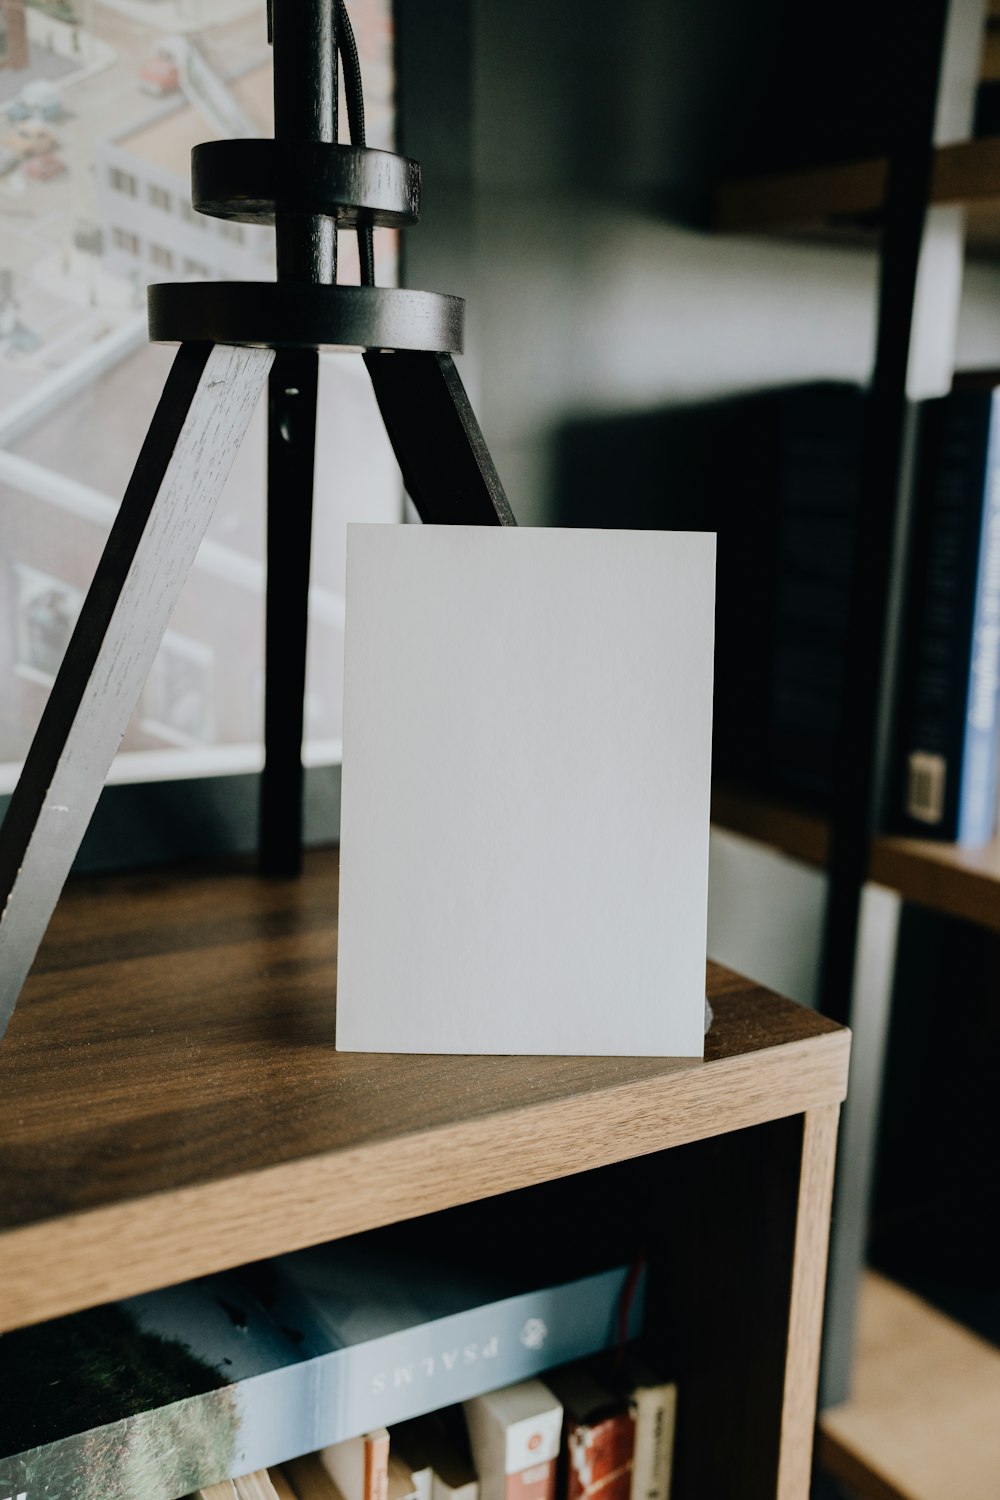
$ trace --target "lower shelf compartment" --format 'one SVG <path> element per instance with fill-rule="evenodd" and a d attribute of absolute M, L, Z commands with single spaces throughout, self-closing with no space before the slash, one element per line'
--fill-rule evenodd
<path fill-rule="evenodd" d="M 1000 1351 L 909 1292 L 872 1271 L 865 1275 L 860 1301 L 855 1381 L 851 1400 L 821 1414 L 817 1453 L 821 1467 L 864 1500 L 989 1500 L 1000 1493 Z"/>

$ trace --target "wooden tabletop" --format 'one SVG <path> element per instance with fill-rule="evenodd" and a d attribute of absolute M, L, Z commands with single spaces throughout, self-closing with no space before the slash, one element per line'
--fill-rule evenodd
<path fill-rule="evenodd" d="M 0 1330 L 262 1256 L 836 1102 L 846 1089 L 848 1033 L 718 967 L 709 967 L 709 993 L 717 1016 L 702 1060 L 371 1055 L 337 1053 L 332 1045 L 336 974 L 336 851 L 310 853 L 301 880 L 263 880 L 248 866 L 87 880 L 69 885 L 0 1052 Z"/>

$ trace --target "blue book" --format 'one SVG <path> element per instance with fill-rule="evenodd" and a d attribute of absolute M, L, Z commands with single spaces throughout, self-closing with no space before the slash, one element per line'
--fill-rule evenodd
<path fill-rule="evenodd" d="M 923 415 L 908 611 L 908 634 L 901 681 L 898 739 L 900 815 L 904 831 L 974 847 L 988 843 L 995 828 L 1000 725 L 1000 391 L 959 391 L 926 405 Z"/>
<path fill-rule="evenodd" d="M 445 1259 L 404 1249 L 399 1239 L 362 1236 L 139 1296 L 0 1338 L 0 1454 L 0 1498 L 37 1500 L 172 1500 L 197 1488 L 284 1462 L 349 1437 L 456 1403 L 613 1345 L 629 1268 L 622 1265 L 557 1284 L 532 1285 L 523 1275 L 476 1267 L 474 1255 Z M 629 1304 L 630 1337 L 640 1330 L 641 1297 Z"/>

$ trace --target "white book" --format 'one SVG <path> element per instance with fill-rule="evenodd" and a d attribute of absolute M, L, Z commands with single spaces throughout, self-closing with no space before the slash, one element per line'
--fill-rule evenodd
<path fill-rule="evenodd" d="M 560 1403 L 540 1380 L 527 1380 L 463 1403 L 473 1458 L 479 1476 L 480 1500 L 554 1500 L 556 1463 L 560 1447 L 563 1411 Z"/>
<path fill-rule="evenodd" d="M 631 1373 L 630 1399 L 635 1419 L 635 1432 L 631 1492 L 631 1500 L 669 1500 L 671 1483 L 676 1416 L 677 1388 L 675 1383 L 659 1381 L 654 1374 L 634 1368 Z"/>

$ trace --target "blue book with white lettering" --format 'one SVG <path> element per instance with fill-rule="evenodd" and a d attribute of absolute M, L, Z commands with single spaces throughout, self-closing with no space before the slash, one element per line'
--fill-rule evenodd
<path fill-rule="evenodd" d="M 400 1237 L 375 1232 L 126 1300 L 0 1337 L 0 1455 L 0 1500 L 174 1500 L 194 1489 L 280 1463 L 356 1435 L 465 1400 L 615 1344 L 623 1294 L 628 1302 L 629 1337 L 638 1334 L 642 1301 L 627 1294 L 628 1267 L 618 1266 L 557 1284 L 533 1283 L 529 1273 L 492 1269 L 473 1253 L 446 1258 L 406 1248 Z"/>
<path fill-rule="evenodd" d="M 908 636 L 901 681 L 898 739 L 901 826 L 905 832 L 976 847 L 991 840 L 996 820 L 997 768 L 1000 755 L 1000 391 L 961 390 L 926 404 L 923 411 L 910 590 Z"/>

